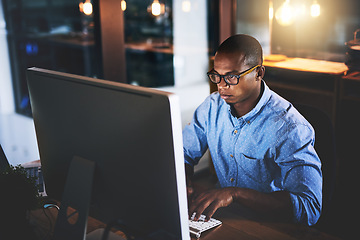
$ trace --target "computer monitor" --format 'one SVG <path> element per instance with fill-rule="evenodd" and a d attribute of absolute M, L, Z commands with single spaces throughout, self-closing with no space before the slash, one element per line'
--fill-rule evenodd
<path fill-rule="evenodd" d="M 159 231 L 164 231 L 176 239 L 190 239 L 189 234 L 186 190 L 182 140 L 182 132 L 178 97 L 174 94 L 142 87 L 35 68 L 27 69 L 28 85 L 42 168 L 47 194 L 57 200 L 61 200 L 70 163 L 75 155 L 95 163 L 95 168 L 92 191 L 90 215 L 106 223 L 119 219 L 133 229 L 138 229 L 144 234 L 149 234 Z"/>
<path fill-rule="evenodd" d="M 1 145 L 0 143 L 0 171 L 6 170 L 6 169 L 10 167 L 10 165 L 5 154 Z"/>

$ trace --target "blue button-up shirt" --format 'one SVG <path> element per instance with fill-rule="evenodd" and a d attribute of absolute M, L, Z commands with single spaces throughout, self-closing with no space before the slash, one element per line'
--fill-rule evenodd
<path fill-rule="evenodd" d="M 322 182 L 321 163 L 314 149 L 314 143 L 315 137 L 313 128 L 299 112 L 287 101 L 268 88 L 263 81 L 264 91 L 256 106 L 247 114 L 239 118 L 232 116 L 230 107 L 220 96 L 218 92 L 211 94 L 197 109 L 191 122 L 183 131 L 183 135 L 185 162 L 192 166 L 196 165 L 208 147 L 221 187 L 237 187 L 253 189 L 265 193 L 284 190 L 290 193 L 295 221 L 311 225 L 315 224 L 320 216 L 322 201 Z"/>

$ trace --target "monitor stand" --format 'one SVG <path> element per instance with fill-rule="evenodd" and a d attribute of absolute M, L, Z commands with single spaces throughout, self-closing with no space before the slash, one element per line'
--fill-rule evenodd
<path fill-rule="evenodd" d="M 57 219 L 55 224 L 53 238 L 55 240 L 60 240 L 85 239 L 91 197 L 94 174 L 95 164 L 94 162 L 74 155 L 69 168 L 66 183 L 61 202 L 61 204 Z M 68 214 L 70 209 L 75 209 L 76 211 L 77 219 L 70 223 L 68 219 L 73 218 Z"/>

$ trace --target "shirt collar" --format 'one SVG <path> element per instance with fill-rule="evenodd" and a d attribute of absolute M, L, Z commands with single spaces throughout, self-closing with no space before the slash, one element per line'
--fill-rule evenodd
<path fill-rule="evenodd" d="M 262 79 L 262 83 L 261 83 L 264 88 L 264 90 L 260 99 L 254 108 L 249 112 L 243 116 L 237 119 L 240 121 L 245 121 L 245 123 L 250 124 L 258 115 L 258 114 L 263 107 L 268 101 L 271 95 L 271 92 L 269 88 L 263 80 Z M 231 115 L 231 109 L 229 104 L 229 111 Z"/>

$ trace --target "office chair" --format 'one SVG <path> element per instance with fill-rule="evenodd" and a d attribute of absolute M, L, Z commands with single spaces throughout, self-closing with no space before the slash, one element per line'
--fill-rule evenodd
<path fill-rule="evenodd" d="M 331 120 L 328 115 L 321 110 L 316 108 L 312 106 L 300 104 L 294 104 L 295 108 L 305 117 L 315 130 L 315 149 L 320 159 L 322 164 L 323 182 L 323 195 L 322 214 L 318 222 L 315 226 L 321 228 L 326 225 L 326 222 L 329 221 L 329 217 L 331 206 L 332 201 L 335 188 L 336 174 L 336 153 L 335 134 L 333 126 Z"/>

